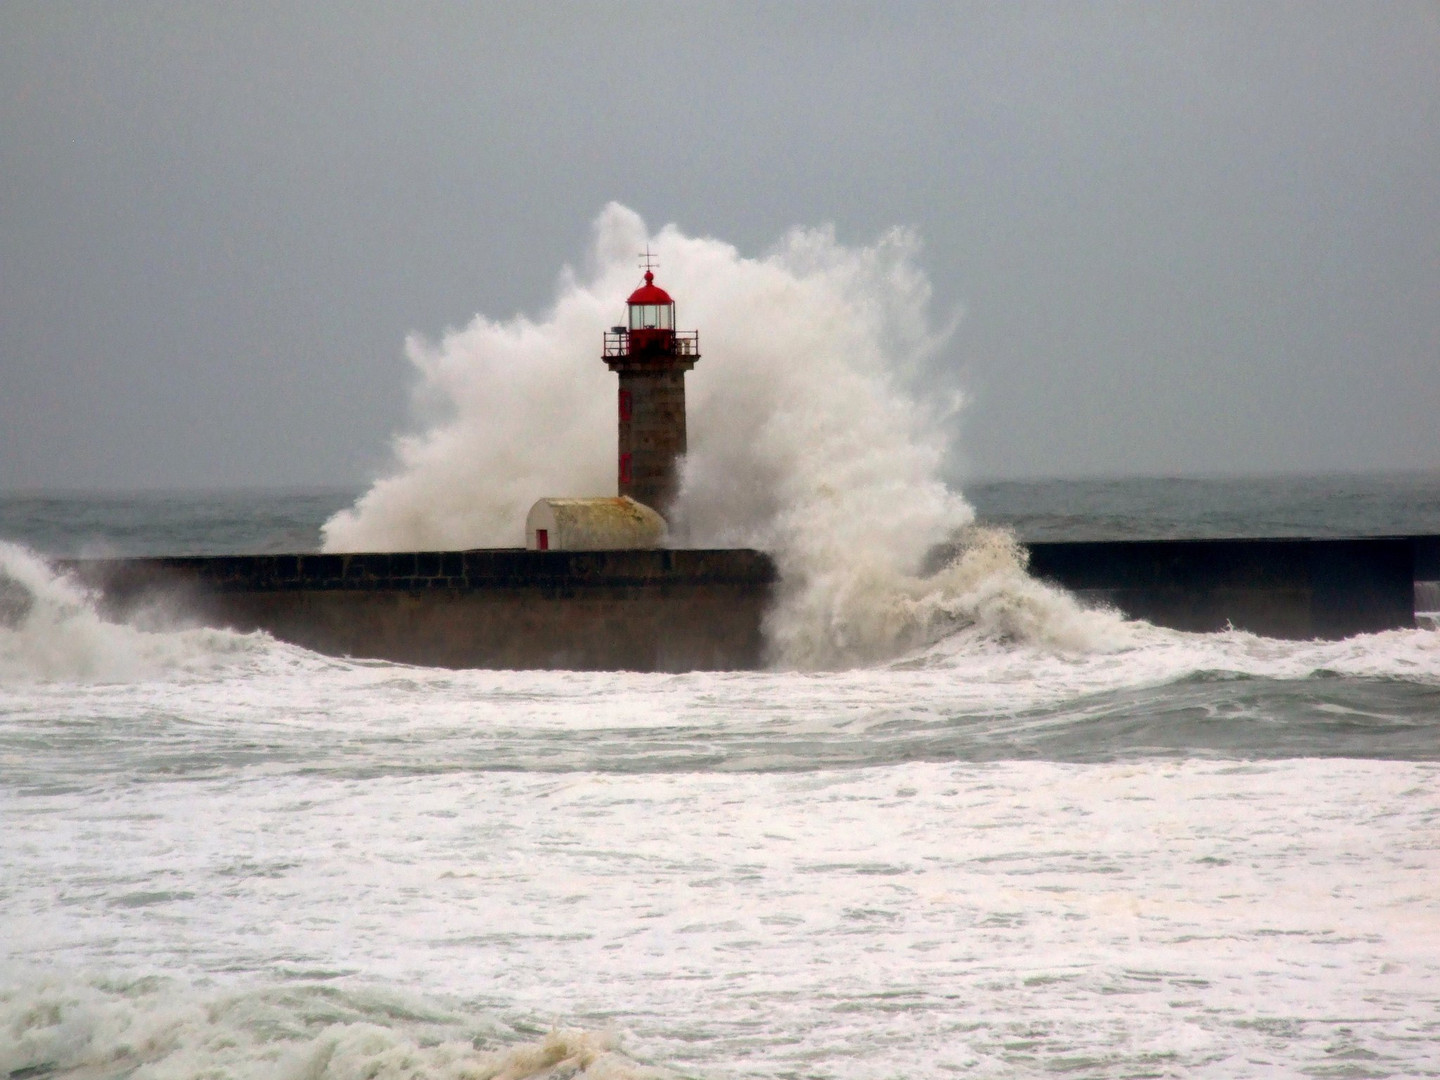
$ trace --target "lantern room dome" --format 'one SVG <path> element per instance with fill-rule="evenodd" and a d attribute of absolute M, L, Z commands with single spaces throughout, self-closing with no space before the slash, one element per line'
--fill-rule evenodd
<path fill-rule="evenodd" d="M 647 270 L 644 276 L 645 284 L 633 292 L 627 300 L 628 305 L 660 305 L 673 303 L 671 296 L 663 289 L 653 284 L 654 277 L 653 273 Z"/>

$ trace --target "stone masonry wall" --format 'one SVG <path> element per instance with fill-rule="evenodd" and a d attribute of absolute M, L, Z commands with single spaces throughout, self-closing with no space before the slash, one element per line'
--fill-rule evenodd
<path fill-rule="evenodd" d="M 621 456 L 619 491 L 664 514 L 678 491 L 678 460 L 686 451 L 686 413 L 683 369 L 660 371 L 621 371 L 620 378 L 619 452 Z M 624 461 L 628 453 L 629 478 L 627 482 Z"/>

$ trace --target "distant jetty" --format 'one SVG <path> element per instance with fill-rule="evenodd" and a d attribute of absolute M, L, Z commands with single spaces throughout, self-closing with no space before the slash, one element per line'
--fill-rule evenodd
<path fill-rule="evenodd" d="M 65 561 L 62 566 L 101 591 L 107 609 L 122 617 L 149 605 L 165 605 L 212 625 L 254 630 L 327 654 L 442 667 L 613 669 L 644 671 L 760 669 L 766 662 L 763 621 L 778 580 L 774 564 L 764 553 L 747 549 L 701 550 L 537 551 L 491 549 L 457 552 L 227 556 Z M 1031 572 L 1083 597 L 1166 627 L 1201 632 L 1233 628 L 1281 638 L 1332 638 L 1415 626 L 1415 583 L 1440 579 L 1440 536 L 1344 539 L 1259 539 L 1030 543 Z M 936 567 L 950 554 L 940 548 L 931 560 Z"/>

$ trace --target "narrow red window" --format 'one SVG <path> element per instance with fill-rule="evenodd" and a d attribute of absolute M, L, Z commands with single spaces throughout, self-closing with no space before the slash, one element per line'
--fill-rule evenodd
<path fill-rule="evenodd" d="M 619 418 L 621 422 L 630 422 L 632 414 L 632 398 L 631 391 L 626 389 L 619 389 Z"/>
<path fill-rule="evenodd" d="M 631 483 L 631 453 L 621 453 L 619 456 L 619 482 L 623 485 L 627 485 Z"/>
<path fill-rule="evenodd" d="M 543 551 L 548 550 L 548 529 L 536 529 L 536 544 L 537 550 Z"/>

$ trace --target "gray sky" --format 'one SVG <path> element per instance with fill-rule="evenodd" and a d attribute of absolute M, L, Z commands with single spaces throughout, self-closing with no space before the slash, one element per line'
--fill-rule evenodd
<path fill-rule="evenodd" d="M 965 311 L 942 364 L 969 389 L 956 476 L 1170 474 L 1440 468 L 1440 3 L 644 4 L 74 3 L 10 0 L 0 5 L 0 489 L 306 485 L 364 481 L 388 459 L 387 436 L 409 417 L 404 336 L 547 306 L 561 265 L 584 257 L 592 220 L 609 199 L 759 255 L 791 225 L 834 223 L 841 241 L 865 244 L 896 223 L 921 234 L 939 316 Z"/>

